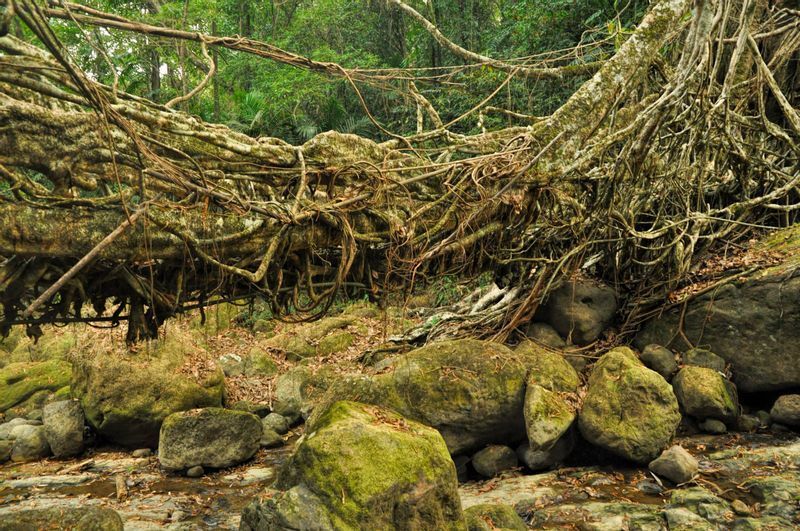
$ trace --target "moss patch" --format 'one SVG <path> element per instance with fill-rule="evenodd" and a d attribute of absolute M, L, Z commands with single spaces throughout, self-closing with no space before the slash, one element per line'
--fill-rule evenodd
<path fill-rule="evenodd" d="M 319 418 L 313 431 L 308 432 L 292 458 L 284 467 L 278 483 L 280 488 L 288 488 L 302 484 L 320 498 L 327 508 L 336 528 L 379 529 L 399 528 L 454 529 L 463 527 L 455 469 L 441 436 L 434 430 L 403 418 L 391 411 L 352 402 L 336 402 Z"/>
<path fill-rule="evenodd" d="M 69 384 L 71 367 L 68 362 L 56 359 L 44 362 L 34 363 L 12 363 L 0 370 L 0 411 L 5 411 L 26 401 L 35 394 L 43 391 L 48 392 L 55 391 Z"/>

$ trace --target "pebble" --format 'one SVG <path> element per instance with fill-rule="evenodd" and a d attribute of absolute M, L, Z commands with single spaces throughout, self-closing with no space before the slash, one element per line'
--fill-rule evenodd
<path fill-rule="evenodd" d="M 148 448 L 140 448 L 142 449 L 137 449 L 132 452 L 132 456 L 135 458 L 144 458 L 151 457 L 153 454 L 152 450 Z"/>
<path fill-rule="evenodd" d="M 727 428 L 724 422 L 716 419 L 707 419 L 698 425 L 702 431 L 706 433 L 713 434 L 723 434 L 727 432 Z"/>
<path fill-rule="evenodd" d="M 203 467 L 198 465 L 199 466 L 194 466 L 186 470 L 186 476 L 192 478 L 198 478 L 203 476 L 205 471 L 204 471 Z"/>
<path fill-rule="evenodd" d="M 738 499 L 736 499 L 731 503 L 731 507 L 736 514 L 740 516 L 748 516 L 753 513 L 752 509 L 745 503 Z"/>

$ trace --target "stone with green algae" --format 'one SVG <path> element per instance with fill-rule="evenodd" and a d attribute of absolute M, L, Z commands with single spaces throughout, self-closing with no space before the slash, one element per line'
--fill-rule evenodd
<path fill-rule="evenodd" d="M 681 419 L 677 401 L 671 387 L 661 375 L 645 367 L 631 350 L 625 347 L 618 347 L 608 352 L 595 363 L 588 381 L 588 387 L 578 422 L 581 433 L 587 441 L 623 458 L 645 465 L 660 454 L 669 444 Z"/>
<path fill-rule="evenodd" d="M 370 405 L 343 401 L 331 405 L 299 443 L 295 453 L 282 469 L 276 486 L 284 491 L 261 503 L 256 502 L 243 511 L 242 529 L 272 529 L 293 528 L 307 521 L 304 515 L 314 515 L 315 529 L 465 529 L 457 487 L 456 471 L 443 440 L 435 430 L 406 419 L 389 410 Z"/>
<path fill-rule="evenodd" d="M 70 381 L 71 367 L 67 361 L 57 359 L 40 362 L 24 362 L 12 363 L 0 369 L 0 413 L 16 407 L 20 410 L 16 416 L 24 416 L 23 410 L 26 411 L 42 407 L 50 394 L 68 385 Z M 33 402 L 26 406 L 26 401 L 33 398 Z"/>
<path fill-rule="evenodd" d="M 528 373 L 550 365 L 532 354 L 515 352 L 500 344 L 471 339 L 436 342 L 396 357 L 388 371 L 374 376 L 354 376 L 340 379 L 331 386 L 307 422 L 313 427 L 317 418 L 333 403 L 340 400 L 356 400 L 393 409 L 406 417 L 435 428 L 441 433 L 451 453 L 456 454 L 480 448 L 491 443 L 514 444 L 525 438 L 523 406 Z M 558 371 L 544 370 L 539 371 L 550 381 L 569 386 L 573 380 L 577 387 L 577 377 L 571 366 L 559 357 Z M 570 372 L 560 373 L 564 365 Z"/>
<path fill-rule="evenodd" d="M 563 396 L 558 393 L 551 391 L 537 384 L 529 383 L 527 387 L 523 411 L 526 427 L 527 436 L 532 449 L 544 451 L 552 448 L 559 439 L 569 430 L 577 416 L 575 409 L 567 401 Z"/>
<path fill-rule="evenodd" d="M 156 341 L 151 345 L 144 345 L 137 353 L 105 352 L 74 361 L 71 385 L 72 395 L 80 400 L 88 423 L 107 440 L 128 448 L 154 447 L 158 444 L 159 431 L 163 420 L 172 413 L 203 407 L 222 406 L 225 390 L 223 372 L 218 367 L 196 373 L 182 370 L 189 358 L 203 347 L 190 337 L 184 337 L 173 331 L 166 339 Z"/>
<path fill-rule="evenodd" d="M 522 519 L 512 507 L 508 505 L 498 504 L 479 504 L 468 508 L 463 512 L 466 520 L 468 531 L 525 531 L 527 527 Z"/>
<path fill-rule="evenodd" d="M 715 419 L 728 422 L 734 422 L 739 413 L 739 408 L 736 387 L 715 370 L 708 368 L 696 366 L 686 366 L 679 371 L 672 382 L 675 393 L 681 406 L 687 414 L 699 419 Z"/>

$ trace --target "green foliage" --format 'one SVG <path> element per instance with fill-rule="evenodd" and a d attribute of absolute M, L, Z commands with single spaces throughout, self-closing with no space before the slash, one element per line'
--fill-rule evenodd
<path fill-rule="evenodd" d="M 88 5 L 141 21 L 194 31 L 251 37 L 319 61 L 331 61 L 350 68 L 440 68 L 464 62 L 441 48 L 423 28 L 383 0 L 290 0 L 283 2 L 253 2 L 249 0 L 209 0 L 150 2 L 110 0 L 89 0 Z M 213 83 L 181 108 L 208 121 L 220 122 L 246 134 L 276 136 L 299 144 L 319 133 L 330 130 L 381 138 L 381 132 L 373 125 L 349 83 L 246 54 L 215 49 L 218 71 Z M 647 4 L 641 0 L 622 5 L 610 0 L 407 0 L 410 5 L 436 24 L 449 39 L 473 51 L 503 59 L 534 57 L 544 59 L 546 52 L 586 45 L 557 64 L 581 63 L 602 58 L 620 44 Z M 206 66 L 198 45 L 54 21 L 54 27 L 80 65 L 94 78 L 111 85 L 117 79 L 122 89 L 163 103 L 194 88 L 204 77 Z M 446 121 L 461 115 L 492 92 L 507 74 L 484 67 L 469 69 L 447 84 L 417 83 Z M 497 105 L 520 113 L 538 115 L 551 112 L 573 92 L 581 80 L 537 81 L 518 79 L 509 84 Z M 405 135 L 416 129 L 416 102 L 403 92 L 402 83 L 386 87 L 358 86 L 370 111 L 386 128 Z M 484 118 L 483 126 L 490 128 L 506 125 L 507 118 L 491 115 Z M 455 128 L 471 134 L 478 130 L 477 119 L 467 119 Z M 609 41 L 601 46 L 590 45 L 606 37 Z"/>

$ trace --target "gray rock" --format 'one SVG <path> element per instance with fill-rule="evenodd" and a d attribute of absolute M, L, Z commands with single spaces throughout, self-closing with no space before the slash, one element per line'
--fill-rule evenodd
<path fill-rule="evenodd" d="M 694 348 L 686 351 L 683 356 L 683 360 L 684 364 L 712 369 L 721 373 L 725 371 L 726 363 L 724 359 L 709 350 L 701 348 Z"/>
<path fill-rule="evenodd" d="M 46 439 L 54 456 L 58 458 L 75 456 L 81 454 L 84 448 L 84 414 L 79 402 L 74 400 L 66 400 L 46 404 L 43 410 L 43 419 Z"/>
<path fill-rule="evenodd" d="M 45 434 L 45 429 L 43 426 L 19 425 L 12 430 L 12 437 L 14 441 L 11 453 L 11 461 L 16 462 L 25 462 L 34 461 L 48 457 L 50 454 L 50 449 Z"/>
<path fill-rule="evenodd" d="M 770 412 L 770 418 L 775 422 L 789 426 L 796 427 L 800 427 L 800 394 L 792 394 L 790 395 L 784 395 L 778 398 L 774 404 Z"/>
<path fill-rule="evenodd" d="M 605 354 L 593 367 L 578 422 L 581 433 L 587 441 L 626 459 L 643 464 L 650 462 L 666 448 L 673 436 L 681 420 L 678 404 L 671 386 L 661 375 L 645 367 L 631 350 L 626 347 L 619 347 Z"/>
<path fill-rule="evenodd" d="M 550 391 L 539 385 L 529 382 L 526 391 L 523 413 L 525 418 L 527 438 L 533 450 L 549 450 L 569 430 L 577 416 L 574 409 L 560 394 Z"/>
<path fill-rule="evenodd" d="M 743 414 L 738 417 L 736 421 L 736 431 L 743 432 L 747 433 L 756 431 L 760 428 L 762 423 L 760 418 L 756 416 L 752 415 L 745 415 Z"/>
<path fill-rule="evenodd" d="M 684 483 L 692 479 L 696 473 L 697 475 L 699 465 L 698 462 L 690 453 L 680 446 L 676 445 L 666 450 L 657 458 L 648 464 L 648 468 L 654 473 L 660 477 L 665 478 L 676 484 Z"/>
<path fill-rule="evenodd" d="M 186 470 L 186 476 L 192 478 L 197 478 L 202 477 L 205 473 L 205 469 L 201 466 L 197 465 L 191 467 Z"/>
<path fill-rule="evenodd" d="M 672 384 L 679 402 L 687 414 L 699 419 L 707 419 L 711 418 L 729 422 L 734 422 L 739 413 L 738 395 L 735 386 L 715 370 L 696 366 L 685 366 L 674 378 Z"/>
<path fill-rule="evenodd" d="M 297 485 L 278 495 L 260 502 L 257 500 L 248 505 L 242 512 L 240 531 L 287 530 L 333 531 L 335 529 L 331 521 L 328 509 L 316 495 L 303 485 Z"/>
<path fill-rule="evenodd" d="M 502 445 L 491 445 L 478 452 L 472 456 L 472 461 L 473 467 L 477 473 L 484 477 L 491 478 L 506 470 L 516 467 L 518 464 L 517 456 L 513 449 Z"/>
<path fill-rule="evenodd" d="M 703 432 L 711 434 L 723 434 L 727 432 L 727 428 L 724 422 L 716 419 L 707 419 L 699 424 L 699 427 Z"/>
<path fill-rule="evenodd" d="M 24 425 L 39 425 L 43 424 L 39 421 L 31 420 L 19 417 L 21 418 L 14 418 L 7 422 L 0 425 L 0 440 L 8 439 L 12 439 L 11 433 L 13 429 L 17 426 Z"/>
<path fill-rule="evenodd" d="M 302 418 L 307 418 L 315 403 L 327 389 L 332 380 L 332 376 L 328 371 L 322 370 L 315 372 L 305 366 L 297 366 L 278 377 L 275 382 L 274 406 L 273 411 L 285 417 L 293 424 Z"/>
<path fill-rule="evenodd" d="M 224 354 L 218 358 L 218 362 L 224 373 L 228 377 L 237 376 L 242 375 L 245 371 L 245 362 L 242 357 L 236 354 Z"/>
<path fill-rule="evenodd" d="M 588 281 L 577 281 L 566 283 L 551 293 L 536 315 L 537 320 L 551 325 L 561 336 L 571 340 L 575 345 L 586 345 L 597 339 L 600 335 L 611 323 L 617 310 L 617 301 L 616 294 L 612 288 Z"/>
<path fill-rule="evenodd" d="M 132 452 L 132 456 L 135 458 L 144 458 L 151 457 L 153 454 L 152 450 L 148 448 L 144 448 L 140 449 L 137 449 Z"/>
<path fill-rule="evenodd" d="M 285 417 L 277 413 L 270 413 L 262 419 L 262 423 L 264 430 L 271 430 L 281 435 L 288 433 L 290 426 L 289 420 Z"/>
<path fill-rule="evenodd" d="M 760 421 L 762 427 L 768 427 L 771 423 L 771 417 L 769 413 L 762 410 L 756 411 L 756 415 Z"/>
<path fill-rule="evenodd" d="M 800 276 L 796 269 L 792 274 L 779 267 L 772 270 L 735 283 L 730 283 L 701 296 L 681 307 L 665 313 L 645 326 L 635 340 L 635 346 L 639 349 L 653 342 L 681 352 L 697 344 L 702 344 L 731 364 L 735 385 L 744 392 L 756 392 L 788 389 L 800 386 L 800 365 L 797 361 L 797 350 L 792 346 L 800 344 Z M 684 337 L 693 343 L 687 344 Z"/>
<path fill-rule="evenodd" d="M 678 369 L 678 365 L 676 361 L 673 352 L 662 346 L 656 344 L 652 344 L 646 346 L 643 350 L 640 358 L 645 365 L 659 374 L 666 379 L 669 380 Z"/>
<path fill-rule="evenodd" d="M 529 469 L 535 472 L 554 468 L 563 462 L 569 455 L 575 447 L 575 430 L 570 430 L 567 434 L 560 439 L 548 450 L 533 450 L 528 442 L 524 442 L 518 447 L 516 452 L 519 460 Z"/>
<path fill-rule="evenodd" d="M 264 428 L 262 434 L 260 444 L 261 448 L 274 448 L 283 446 L 285 443 L 281 435 L 272 429 Z"/>
<path fill-rule="evenodd" d="M 555 349 L 559 349 L 566 346 L 566 342 L 553 327 L 548 324 L 539 322 L 535 322 L 530 324 L 527 331 L 527 337 L 545 346 Z"/>
<path fill-rule="evenodd" d="M 224 468 L 246 461 L 254 455 L 260 446 L 262 431 L 261 419 L 250 413 L 219 408 L 205 408 L 192 410 L 173 414 L 166 418 L 161 428 L 158 455 L 161 466 L 168 470 L 180 470 L 199 465 L 212 468 Z"/>

